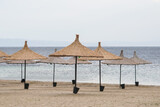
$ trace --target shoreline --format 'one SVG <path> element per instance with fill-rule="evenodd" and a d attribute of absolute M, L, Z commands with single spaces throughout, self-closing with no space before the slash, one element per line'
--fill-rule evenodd
<path fill-rule="evenodd" d="M 52 83 L 52 81 L 45 80 L 47 81 L 43 80 L 27 80 L 27 82 L 41 82 Z M 80 81 L 81 82 L 77 81 L 77 84 L 94 84 L 99 85 L 99 83 L 94 82 L 90 82 L 82 81 L 84 82 Z M 143 84 L 139 84 L 139 86 L 146 86 L 153 87 L 151 86 L 156 87 L 160 87 L 160 85 L 149 85 Z M 115 85 L 119 86 L 119 84 L 113 83 L 103 83 L 102 81 L 102 85 L 114 85 L 117 86 Z M 22 81 L 17 79 L 17 80 L 10 79 L 12 80 L 4 79 L 0 79 L 0 81 Z M 56 81 L 54 82 L 61 83 L 72 83 L 72 79 L 71 81 Z M 135 84 L 127 83 L 128 84 L 124 83 L 122 83 L 128 86 L 135 86 Z"/>

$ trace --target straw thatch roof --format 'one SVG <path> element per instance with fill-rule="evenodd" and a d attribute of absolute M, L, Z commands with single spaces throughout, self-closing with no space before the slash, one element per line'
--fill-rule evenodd
<path fill-rule="evenodd" d="M 13 61 L 8 61 L 5 63 L 10 64 L 24 64 L 25 62 L 21 60 L 15 60 Z M 37 61 L 28 60 L 27 59 L 26 64 L 35 64 L 36 62 Z"/>
<path fill-rule="evenodd" d="M 9 55 L 2 51 L 0 51 L 0 57 L 8 57 Z"/>
<path fill-rule="evenodd" d="M 90 57 L 88 56 L 93 57 L 103 57 L 99 55 L 92 50 L 86 47 L 79 42 L 79 35 L 76 35 L 76 38 L 74 42 L 68 46 L 54 53 L 49 55 L 50 57 L 54 57 L 59 56 L 57 57 L 72 56 L 79 56 Z"/>
<path fill-rule="evenodd" d="M 59 57 L 48 57 L 48 58 L 44 60 L 36 61 L 38 63 L 46 63 L 59 64 L 69 64 L 66 62 L 67 61 Z"/>
<path fill-rule="evenodd" d="M 113 60 L 122 59 L 122 58 L 111 53 L 107 51 L 101 47 L 101 42 L 98 42 L 98 47 L 93 51 L 100 55 L 104 57 L 102 58 L 97 58 L 91 57 L 93 58 L 89 57 L 81 57 L 80 60 Z"/>
<path fill-rule="evenodd" d="M 77 64 L 93 64 L 91 62 L 87 61 L 83 61 L 79 60 L 79 59 L 78 57 Z M 66 61 L 68 64 L 75 64 L 75 58 L 71 58 Z"/>
<path fill-rule="evenodd" d="M 36 53 L 30 49 L 28 48 L 27 41 L 25 41 L 25 43 L 24 48 L 23 48 L 17 52 L 11 55 L 10 57 L 4 59 L 9 60 L 32 60 L 41 59 L 45 59 L 47 58 L 43 56 Z"/>
<path fill-rule="evenodd" d="M 134 51 L 134 53 L 133 57 L 130 58 L 130 59 L 139 64 L 151 64 L 151 62 L 146 61 L 140 58 L 136 55 L 136 51 Z"/>
<path fill-rule="evenodd" d="M 59 64 L 69 64 L 66 62 L 67 61 L 59 57 L 49 57 L 46 59 L 45 59 L 38 61 L 35 62 L 39 63 L 46 63 Z M 55 53 L 57 51 L 56 47 L 55 49 Z"/>
<path fill-rule="evenodd" d="M 0 63 L 6 63 L 7 61 L 2 58 L 0 58 Z"/>
<path fill-rule="evenodd" d="M 103 64 L 114 65 L 136 65 L 138 63 L 136 63 L 130 59 L 125 57 L 124 58 L 123 51 L 124 50 L 121 50 L 120 57 L 122 57 L 122 59 L 120 60 L 104 60 L 106 61 L 102 62 Z"/>

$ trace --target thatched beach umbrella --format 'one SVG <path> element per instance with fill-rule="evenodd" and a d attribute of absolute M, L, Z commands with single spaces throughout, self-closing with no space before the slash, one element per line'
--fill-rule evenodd
<path fill-rule="evenodd" d="M 136 65 L 150 64 L 152 63 L 150 62 L 149 62 L 140 58 L 136 55 L 136 51 L 134 51 L 134 53 L 133 57 L 129 58 L 138 64 L 135 65 L 135 86 L 139 86 L 139 82 L 137 81 L 136 80 Z"/>
<path fill-rule="evenodd" d="M 85 57 L 87 58 L 83 57 L 83 59 L 81 56 L 80 60 L 86 60 L 99 61 L 99 81 L 100 91 L 103 91 L 104 90 L 104 86 L 101 85 L 101 61 L 104 60 L 116 60 L 120 59 L 118 60 L 122 59 L 122 58 L 111 53 L 107 51 L 101 47 L 101 42 L 98 42 L 98 47 L 93 51 L 96 52 L 98 54 L 103 56 L 103 58 L 97 58 Z"/>
<path fill-rule="evenodd" d="M 76 35 L 76 38 L 74 42 L 68 46 L 48 56 L 53 57 L 71 57 L 71 56 L 75 57 L 75 86 L 73 90 L 73 93 L 77 94 L 79 89 L 77 86 L 77 58 L 80 57 L 104 57 L 100 55 L 99 55 L 90 49 L 86 47 L 79 42 L 79 35 Z"/>
<path fill-rule="evenodd" d="M 58 64 L 69 64 L 66 62 L 67 61 L 59 57 L 49 57 L 46 59 L 42 59 L 44 60 L 37 61 L 37 63 L 49 63 L 53 65 L 53 87 L 56 87 L 57 83 L 56 81 L 55 83 L 55 65 Z M 55 53 L 57 50 L 58 49 L 55 49 Z"/>
<path fill-rule="evenodd" d="M 22 83 L 26 81 L 25 80 L 23 77 L 23 72 L 22 68 L 24 63 L 24 61 L 20 60 L 13 60 L 11 61 L 6 61 L 7 64 L 20 64 L 21 66 L 21 81 Z M 35 64 L 36 62 L 31 60 L 29 60 L 25 62 L 27 63 L 25 64 Z"/>
<path fill-rule="evenodd" d="M 136 63 L 130 59 L 125 57 L 124 58 L 123 51 L 124 50 L 121 50 L 120 57 L 122 57 L 122 59 L 120 60 L 107 60 L 101 63 L 104 63 L 102 64 L 115 65 L 120 65 L 120 81 L 119 85 L 123 87 L 121 88 L 125 87 L 124 84 L 121 84 L 121 69 L 122 65 L 134 65 L 138 63 Z"/>
<path fill-rule="evenodd" d="M 10 57 L 4 59 L 9 60 L 20 60 L 24 61 L 24 78 L 26 82 L 26 61 L 29 60 L 36 60 L 41 59 L 45 59 L 47 58 L 43 56 L 36 53 L 30 49 L 28 48 L 27 41 L 25 41 L 25 44 L 23 48 L 17 52 L 11 55 Z M 28 89 L 29 84 L 25 82 L 24 83 L 24 89 Z"/>
<path fill-rule="evenodd" d="M 8 57 L 9 55 L 2 51 L 0 51 L 0 58 L 3 57 Z"/>

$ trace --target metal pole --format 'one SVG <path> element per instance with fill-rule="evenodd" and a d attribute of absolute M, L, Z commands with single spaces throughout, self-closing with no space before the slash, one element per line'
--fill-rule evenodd
<path fill-rule="evenodd" d="M 25 79 L 24 85 L 26 81 L 26 59 L 24 62 L 24 81 Z"/>
<path fill-rule="evenodd" d="M 77 56 L 75 56 L 75 86 L 76 88 L 77 80 Z"/>
<path fill-rule="evenodd" d="M 121 66 L 123 65 L 120 65 L 120 86 L 121 84 Z"/>
<path fill-rule="evenodd" d="M 23 79 L 23 75 L 22 68 L 22 63 L 21 65 L 21 81 Z"/>
<path fill-rule="evenodd" d="M 55 64 L 53 64 L 53 83 L 55 79 Z"/>
<path fill-rule="evenodd" d="M 135 66 L 135 83 L 136 81 L 136 64 Z"/>
<path fill-rule="evenodd" d="M 99 60 L 99 84 L 101 87 L 101 60 Z"/>

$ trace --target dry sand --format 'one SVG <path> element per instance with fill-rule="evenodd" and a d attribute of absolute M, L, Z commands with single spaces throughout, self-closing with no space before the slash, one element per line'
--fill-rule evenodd
<path fill-rule="evenodd" d="M 0 107 L 160 107 L 160 87 L 158 86 L 141 86 L 137 87 L 132 85 L 126 85 L 126 89 L 121 89 L 116 85 L 111 85 L 105 84 L 105 88 L 104 92 L 99 92 L 99 88 L 98 84 L 82 83 L 78 83 L 78 88 L 79 86 L 80 90 L 77 95 L 72 93 L 73 89 L 73 85 L 71 83 L 59 82 L 58 81 L 57 87 L 52 87 L 52 82 L 41 82 L 29 81 L 30 85 L 28 90 L 24 90 L 24 84 L 19 82 L 21 81 L 0 80 Z"/>

